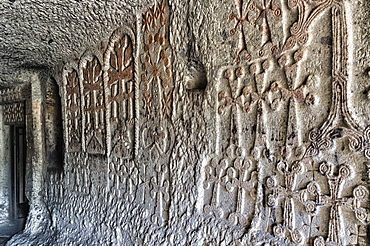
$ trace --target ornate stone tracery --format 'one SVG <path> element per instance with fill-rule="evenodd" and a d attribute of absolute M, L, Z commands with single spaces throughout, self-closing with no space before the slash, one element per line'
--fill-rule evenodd
<path fill-rule="evenodd" d="M 173 10 L 167 1 L 156 2 L 137 17 L 137 34 L 125 27 L 117 29 L 111 36 L 104 54 L 98 52 L 82 56 L 79 66 L 64 70 L 63 77 L 67 151 L 78 167 L 76 172 L 66 174 L 67 185 L 75 187 L 74 192 L 86 196 L 98 191 L 95 186 L 103 187 L 106 206 L 121 205 L 116 211 L 123 211 L 126 207 L 138 214 L 131 222 L 143 230 L 164 232 L 166 228 L 188 226 L 185 233 L 167 231 L 172 244 L 176 242 L 234 245 L 253 242 L 289 244 L 341 245 L 354 244 L 366 235 L 368 189 L 365 179 L 349 180 L 349 175 L 361 175 L 366 161 L 356 154 L 362 150 L 368 158 L 369 129 L 362 126 L 348 106 L 348 73 L 347 14 L 342 1 L 324 0 L 296 0 L 292 1 L 264 0 L 237 0 L 234 5 L 225 2 L 237 10 L 229 17 L 232 21 L 229 39 L 236 43 L 232 59 L 205 61 L 209 83 L 204 91 L 186 91 L 182 84 L 182 72 L 174 68 L 174 60 L 181 56 L 171 49 L 178 44 L 170 42 L 172 20 L 178 18 L 169 12 Z M 324 70 L 314 64 L 319 58 L 328 62 Z M 320 19 L 331 20 L 330 26 L 318 27 Z M 325 42 L 320 42 L 314 33 L 319 28 Z M 53 177 L 47 182 L 59 184 L 58 177 Z M 93 178 L 93 171 L 108 179 Z M 123 221 L 116 218 L 112 228 Z M 193 114 L 186 112 L 196 108 L 200 111 Z M 202 139 L 205 143 L 192 143 L 197 139 Z M 189 239 L 195 231 L 198 239 Z M 322 164 L 324 160 L 336 165 Z M 49 191 L 58 194 L 58 189 Z M 86 151 L 87 155 L 78 153 Z"/>

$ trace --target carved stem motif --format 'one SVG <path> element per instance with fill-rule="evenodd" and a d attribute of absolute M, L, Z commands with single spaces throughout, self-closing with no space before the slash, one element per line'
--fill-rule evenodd
<path fill-rule="evenodd" d="M 349 112 L 347 100 L 347 83 L 348 79 L 347 64 L 348 57 L 347 52 L 347 34 L 344 7 L 338 4 L 332 7 L 333 36 L 334 40 L 333 63 L 333 79 L 332 84 L 333 100 L 328 118 L 322 126 L 318 129 L 314 129 L 310 134 L 311 145 L 306 154 L 308 156 L 313 156 L 318 154 L 320 150 L 325 150 L 333 145 L 333 139 L 341 137 L 348 136 L 350 140 L 349 145 L 350 149 L 354 151 L 359 151 L 364 150 L 365 156 L 370 158 L 370 147 L 367 143 L 369 142 L 370 134 L 369 128 L 364 129 L 357 124 L 352 117 Z"/>

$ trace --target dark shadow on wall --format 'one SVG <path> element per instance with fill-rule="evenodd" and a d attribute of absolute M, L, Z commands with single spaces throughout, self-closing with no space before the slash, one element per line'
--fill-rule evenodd
<path fill-rule="evenodd" d="M 64 150 L 63 137 L 62 118 L 61 99 L 59 95 L 59 88 L 56 82 L 53 78 L 50 78 L 46 84 L 45 93 L 46 91 L 45 100 L 45 114 L 44 118 L 45 122 L 45 146 L 46 154 L 47 170 L 50 172 L 59 172 L 63 170 L 63 154 Z"/>

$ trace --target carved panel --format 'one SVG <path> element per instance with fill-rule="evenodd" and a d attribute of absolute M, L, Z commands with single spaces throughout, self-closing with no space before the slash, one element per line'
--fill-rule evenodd
<path fill-rule="evenodd" d="M 82 101 L 82 123 L 84 131 L 84 148 L 88 153 L 95 154 L 105 154 L 106 148 L 106 135 L 105 112 L 105 103 L 102 70 L 101 64 L 98 58 L 92 55 L 88 55 L 81 59 L 80 66 L 80 72 L 79 76 L 81 81 Z"/>
<path fill-rule="evenodd" d="M 143 13 L 141 20 L 142 44 L 141 42 L 142 52 L 139 58 L 140 65 L 139 69 L 140 73 L 140 91 L 139 112 L 142 117 L 139 132 L 141 159 L 147 164 L 140 169 L 139 191 L 143 193 L 139 197 L 145 199 L 146 206 L 151 216 L 150 218 L 152 223 L 163 226 L 168 220 L 168 207 L 170 203 L 169 197 L 170 191 L 170 183 L 169 155 L 174 143 L 174 132 L 173 125 L 171 121 L 173 108 L 173 95 L 174 85 L 172 77 L 172 56 L 170 47 L 168 41 L 168 26 L 169 22 L 168 7 L 165 1 L 157 2 Z"/>
<path fill-rule="evenodd" d="M 3 103 L 9 103 L 13 102 L 24 101 L 28 95 L 29 93 L 29 85 L 21 85 L 23 86 L 13 87 L 15 88 L 4 89 L 0 90 L 0 104 Z"/>
<path fill-rule="evenodd" d="M 110 156 L 115 156 L 128 159 L 133 158 L 134 153 L 135 131 L 135 92 L 134 69 L 133 46 L 132 40 L 129 35 L 125 33 L 125 29 L 118 29 L 113 35 L 106 51 L 104 61 L 104 86 L 106 90 L 106 102 L 107 112 L 108 134 L 109 138 L 108 140 Z"/>
<path fill-rule="evenodd" d="M 15 103 L 11 104 L 6 104 L 3 106 L 3 110 L 4 124 L 9 125 L 20 125 L 25 124 L 25 107 L 24 103 Z"/>
<path fill-rule="evenodd" d="M 145 110 L 145 116 L 149 119 L 153 117 L 157 114 L 160 115 L 160 118 L 167 119 L 171 117 L 172 109 L 172 95 L 174 87 L 172 79 L 171 59 L 172 59 L 171 51 L 168 44 L 168 27 L 167 23 L 168 15 L 165 1 L 156 2 L 156 4 L 152 7 L 151 7 L 143 14 L 142 19 L 143 43 L 144 53 L 140 54 L 141 71 L 142 69 L 141 77 L 142 103 Z"/>
<path fill-rule="evenodd" d="M 363 76 L 350 71 L 354 57 L 349 58 L 352 44 L 346 38 L 352 38 L 354 25 L 350 6 L 354 6 L 351 1 L 326 0 L 237 0 L 233 1 L 156 1 L 141 14 L 137 15 L 137 37 L 128 28 L 121 28 L 114 32 L 105 50 L 103 63 L 99 53 L 83 56 L 78 70 L 66 70 L 64 74 L 66 134 L 69 148 L 66 157 L 66 165 L 63 176 L 51 175 L 45 181 L 52 187 L 47 190 L 53 223 L 50 232 L 60 231 L 57 241 L 72 245 L 77 235 L 83 245 L 107 244 L 187 245 L 369 245 L 369 195 L 370 165 L 368 161 L 370 130 L 359 118 L 366 118 L 366 111 L 351 107 L 349 100 L 359 101 L 367 96 L 353 94 L 359 82 L 355 79 L 350 87 L 351 77 Z M 184 89 L 186 73 L 179 68 L 192 67 L 193 58 L 203 64 L 201 74 L 208 84 L 204 90 L 188 90 Z M 233 49 L 233 53 L 228 57 L 216 57 L 221 53 Z M 223 38 L 223 43 L 209 44 Z M 182 39 L 191 43 L 179 45 Z M 89 236 L 85 231 L 95 231 Z"/>
<path fill-rule="evenodd" d="M 65 110 L 66 122 L 66 148 L 68 152 L 78 152 L 82 150 L 82 125 L 81 102 L 81 95 L 79 79 L 78 75 L 76 70 L 73 69 L 69 71 L 64 69 L 63 83 L 65 92 L 64 99 Z"/>

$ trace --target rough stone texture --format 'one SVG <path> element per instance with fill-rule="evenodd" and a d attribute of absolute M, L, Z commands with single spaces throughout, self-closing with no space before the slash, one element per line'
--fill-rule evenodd
<path fill-rule="evenodd" d="M 91 11 L 92 17 L 81 22 L 84 27 L 54 40 L 46 51 L 37 53 L 48 57 L 42 65 L 54 69 L 56 73 L 30 73 L 32 115 L 27 118 L 31 127 L 33 151 L 29 175 L 31 210 L 25 231 L 15 236 L 8 244 L 95 245 L 368 245 L 370 154 L 370 141 L 368 97 L 368 27 L 369 3 L 364 1 L 315 0 L 185 1 L 172 0 L 138 4 L 106 2 L 103 8 L 111 17 L 106 19 Z M 57 128 L 43 112 L 50 110 L 46 92 L 50 74 L 56 78 L 60 90 L 65 148 L 63 170 L 47 168 L 48 148 L 54 152 Z M 83 18 L 77 7 L 90 6 L 87 2 L 74 2 L 64 11 L 53 5 L 50 11 L 57 8 L 58 24 L 69 15 Z M 39 57 L 34 56 L 25 63 L 38 66 Z M 24 5 L 46 9 L 47 4 Z M 80 31 L 89 36 L 81 41 Z M 61 59 L 66 63 L 58 73 Z M 74 42 L 64 42 L 68 36 Z M 64 26 L 55 24 L 62 31 Z"/>

